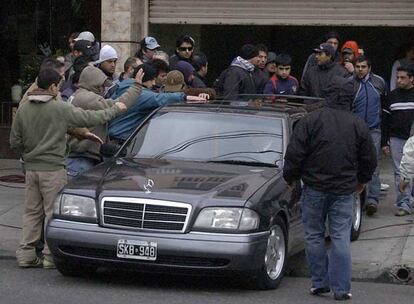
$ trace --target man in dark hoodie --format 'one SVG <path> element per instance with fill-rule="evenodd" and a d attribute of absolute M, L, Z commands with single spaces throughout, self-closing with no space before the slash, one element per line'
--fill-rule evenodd
<path fill-rule="evenodd" d="M 333 46 L 326 43 L 322 43 L 318 48 L 314 49 L 315 55 L 317 61 L 317 65 L 313 66 L 308 69 L 303 77 L 299 91 L 299 95 L 306 96 L 326 98 L 327 94 L 327 90 L 330 84 L 331 80 L 336 76 L 342 77 L 344 78 L 348 76 L 347 71 L 337 63 L 334 61 L 335 57 L 335 50 Z"/>
<path fill-rule="evenodd" d="M 218 93 L 222 96 L 223 99 L 230 100 L 237 100 L 239 94 L 257 94 L 256 86 L 253 77 L 253 73 L 256 65 L 258 65 L 259 59 L 259 50 L 253 45 L 247 44 L 242 46 L 239 52 L 239 56 L 235 58 L 227 69 L 223 71 L 218 80 L 217 89 Z"/>
<path fill-rule="evenodd" d="M 370 179 L 377 165 L 375 148 L 365 122 L 351 113 L 350 108 L 353 95 L 353 83 L 344 79 L 335 77 L 331 84 L 325 107 L 312 112 L 298 122 L 295 128 L 286 152 L 283 173 L 284 178 L 291 187 L 302 180 L 304 184 L 301 200 L 305 233 L 305 247 L 312 280 L 311 294 L 316 295 L 327 293 L 332 289 L 336 300 L 346 300 L 351 298 L 351 265 L 350 234 L 352 221 L 354 194 L 362 192 L 364 186 Z M 329 232 L 332 244 L 329 259 L 325 245 L 325 223 L 328 219 Z"/>
<path fill-rule="evenodd" d="M 87 111 L 74 107 L 70 104 L 62 101 L 58 92 L 58 86 L 61 76 L 53 69 L 42 69 L 37 79 L 38 88 L 28 93 L 28 100 L 19 107 L 10 132 L 10 142 L 11 148 L 16 149 L 25 161 L 26 173 L 26 191 L 21 240 L 16 254 L 19 267 L 24 268 L 35 267 L 54 268 L 54 263 L 47 245 L 43 248 L 44 260 L 36 255 L 36 245 L 41 238 L 43 226 L 45 227 L 53 212 L 53 205 L 58 193 L 66 183 L 66 172 L 64 164 L 64 157 L 66 149 L 66 133 L 68 128 L 83 127 L 90 127 L 107 122 L 127 109 L 124 103 L 118 102 L 104 110 L 96 111 Z"/>

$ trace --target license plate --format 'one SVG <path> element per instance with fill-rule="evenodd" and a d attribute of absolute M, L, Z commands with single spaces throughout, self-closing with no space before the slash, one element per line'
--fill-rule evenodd
<path fill-rule="evenodd" d="M 119 240 L 117 246 L 117 257 L 120 258 L 132 259 L 147 260 L 154 261 L 157 257 L 157 243 L 153 242 L 142 241 L 130 240 Z"/>

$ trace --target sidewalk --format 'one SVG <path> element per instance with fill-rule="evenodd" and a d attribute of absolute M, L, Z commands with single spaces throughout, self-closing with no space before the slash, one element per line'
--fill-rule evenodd
<path fill-rule="evenodd" d="M 362 231 L 358 241 L 352 243 L 353 279 L 358 280 L 401 283 L 414 285 L 414 215 L 399 217 L 394 216 L 395 208 L 393 204 L 394 196 L 393 175 L 390 161 L 387 159 L 381 163 L 382 167 L 381 176 L 382 182 L 390 185 L 390 189 L 381 197 L 378 214 L 370 218 L 364 215 L 362 221 Z M 0 182 L 0 259 L 9 259 L 13 262 L 20 235 L 24 200 L 24 184 Z M 304 252 L 291 258 L 289 268 L 290 276 L 308 276 Z M 7 175 L 21 175 L 19 160 L 0 159 L 0 177 Z"/>

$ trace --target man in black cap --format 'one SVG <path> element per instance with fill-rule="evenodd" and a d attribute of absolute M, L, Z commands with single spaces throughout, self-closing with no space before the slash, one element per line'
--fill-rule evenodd
<path fill-rule="evenodd" d="M 371 178 L 377 164 L 376 152 L 366 123 L 360 118 L 352 114 L 350 110 L 353 96 L 353 83 L 340 77 L 334 77 L 329 88 L 326 100 L 326 106 L 312 112 L 298 122 L 294 128 L 292 136 L 286 152 L 283 173 L 284 178 L 291 188 L 296 183 L 302 181 L 304 185 L 301 198 L 302 206 L 302 212 L 305 234 L 305 249 L 311 275 L 312 285 L 310 292 L 313 296 L 328 293 L 333 290 L 335 300 L 346 300 L 351 299 L 351 259 L 350 236 L 353 211 L 354 193 L 361 193 L 367 183 Z M 331 249 L 328 257 L 325 241 L 326 220 L 328 221 Z"/>
<path fill-rule="evenodd" d="M 244 44 L 239 52 L 239 56 L 234 59 L 230 65 L 219 77 L 217 88 L 220 95 L 227 100 L 237 100 L 239 94 L 256 94 L 257 92 L 255 83 L 253 77 L 253 72 L 259 61 L 259 51 L 253 44 Z"/>
<path fill-rule="evenodd" d="M 327 94 L 327 89 L 330 84 L 331 79 L 336 76 L 342 77 L 344 78 L 348 76 L 346 70 L 341 67 L 338 63 L 334 62 L 335 54 L 336 52 L 333 46 L 327 43 L 322 43 L 318 48 L 314 49 L 315 57 L 317 61 L 317 65 L 309 68 L 303 76 L 299 92 L 299 95 L 306 96 L 326 98 Z"/>
<path fill-rule="evenodd" d="M 327 33 L 326 33 L 321 40 L 321 43 L 326 43 L 332 45 L 335 51 L 335 55 L 333 61 L 336 62 L 340 62 L 341 58 L 339 51 L 338 53 L 338 48 L 340 40 L 339 34 L 335 31 L 331 31 Z M 308 69 L 313 66 L 317 66 L 317 61 L 315 55 L 315 53 L 312 53 L 308 58 L 303 69 L 301 81 L 303 80 L 303 77 Z"/>

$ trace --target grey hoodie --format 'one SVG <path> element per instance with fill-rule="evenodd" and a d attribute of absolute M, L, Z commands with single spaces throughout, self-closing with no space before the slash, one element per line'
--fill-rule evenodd
<path fill-rule="evenodd" d="M 88 66 L 81 72 L 79 83 L 79 89 L 75 92 L 72 104 L 77 107 L 88 110 L 97 110 L 109 108 L 117 101 L 124 102 L 128 108 L 135 103 L 141 91 L 141 87 L 137 84 L 133 85 L 122 95 L 117 100 L 106 99 L 101 95 L 104 91 L 103 87 L 107 77 L 100 69 L 93 66 Z M 76 157 L 85 157 L 94 159 L 100 161 L 101 159 L 99 152 L 99 144 L 86 139 L 81 141 L 72 137 L 69 141 L 69 147 L 70 149 L 69 156 Z M 105 141 L 107 137 L 107 123 L 97 126 L 91 129 L 91 132 L 95 134 Z"/>

